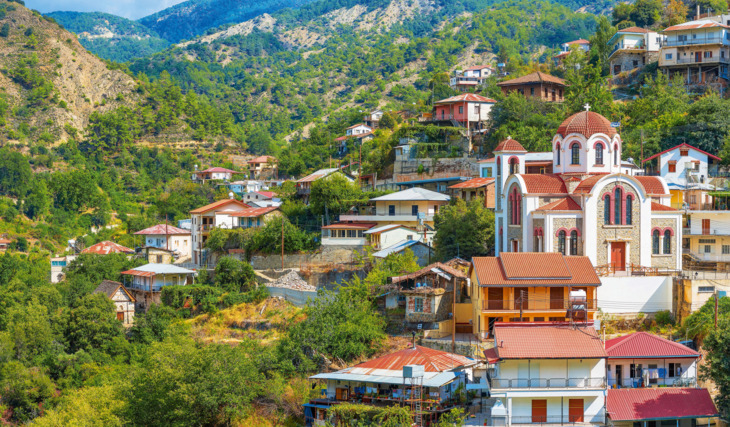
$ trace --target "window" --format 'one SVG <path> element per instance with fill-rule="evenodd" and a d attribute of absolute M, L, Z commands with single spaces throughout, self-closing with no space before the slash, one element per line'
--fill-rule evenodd
<path fill-rule="evenodd" d="M 665 53 L 665 59 L 668 60 L 672 60 L 673 55 L 671 53 L 667 53 L 666 55 Z"/>
<path fill-rule="evenodd" d="M 730 245 L 722 245 L 722 254 L 730 254 Z"/>
<path fill-rule="evenodd" d="M 391 216 L 395 216 L 395 205 L 389 205 L 388 208 L 388 215 Z"/>
<path fill-rule="evenodd" d="M 414 312 L 418 313 L 422 313 L 423 311 L 423 298 L 414 298 Z"/>
<path fill-rule="evenodd" d="M 571 146 L 571 164 L 576 165 L 580 164 L 580 144 L 574 142 Z"/>
<path fill-rule="evenodd" d="M 610 225 L 611 223 L 610 213 L 611 211 L 611 199 L 609 194 L 604 195 L 604 224 L 606 225 Z"/>
<path fill-rule="evenodd" d="M 412 205 L 412 214 L 413 216 L 417 216 L 418 214 L 418 205 Z"/>
<path fill-rule="evenodd" d="M 623 200 L 621 188 L 616 188 L 614 194 L 615 194 L 614 201 L 614 224 L 621 225 L 622 221 L 622 204 Z"/>
<path fill-rule="evenodd" d="M 614 145 L 614 166 L 618 166 L 618 146 L 616 145 Z"/>
<path fill-rule="evenodd" d="M 714 239 L 699 239 L 699 243 L 702 244 L 715 244 L 716 242 L 716 240 Z"/>
<path fill-rule="evenodd" d="M 715 291 L 715 287 L 713 286 L 698 286 L 698 293 L 714 293 Z"/>
<path fill-rule="evenodd" d="M 704 58 L 712 58 L 713 56 L 713 52 L 711 51 L 705 51 L 704 54 Z"/>
<path fill-rule="evenodd" d="M 626 210 L 625 223 L 627 225 L 632 225 L 632 207 L 633 197 L 632 195 L 628 195 L 626 196 L 625 209 Z"/>
<path fill-rule="evenodd" d="M 518 174 L 519 172 L 519 163 L 518 159 L 514 158 L 511 158 L 509 162 L 510 174 Z"/>
<path fill-rule="evenodd" d="M 491 178 L 492 176 L 492 169 L 490 168 L 483 168 L 482 171 L 482 177 L 485 178 Z"/>
<path fill-rule="evenodd" d="M 670 161 L 668 164 L 668 172 L 671 173 L 675 173 L 676 171 L 676 161 Z"/>
<path fill-rule="evenodd" d="M 630 378 L 641 378 L 642 374 L 643 366 L 642 364 L 630 364 Z"/>
<path fill-rule="evenodd" d="M 709 245 L 704 245 L 704 253 L 709 254 L 710 254 L 714 251 L 712 251 L 713 246 Z"/>
<path fill-rule="evenodd" d="M 595 150 L 596 150 L 595 155 L 595 164 L 598 165 L 603 165 L 603 145 L 601 144 L 597 144 Z"/>
<path fill-rule="evenodd" d="M 478 117 L 480 114 L 480 106 L 478 105 L 477 104 L 474 108 L 475 113 Z"/>
<path fill-rule="evenodd" d="M 663 252 L 665 254 L 671 254 L 671 240 L 672 242 L 671 235 L 671 230 L 665 230 L 664 233 L 664 238 L 663 247 L 664 245 Z"/>
<path fill-rule="evenodd" d="M 660 250 L 660 242 L 659 244 L 660 238 L 660 234 L 659 230 L 654 230 L 652 234 L 652 252 L 654 255 L 658 255 Z"/>
<path fill-rule="evenodd" d="M 578 248 L 577 250 L 578 242 L 578 235 L 576 230 L 572 230 L 570 234 L 570 255 L 574 255 L 572 256 L 578 255 Z"/>
<path fill-rule="evenodd" d="M 163 261 L 163 256 L 161 255 L 156 255 L 156 263 L 161 264 Z"/>
<path fill-rule="evenodd" d="M 682 372 L 681 364 L 679 363 L 669 363 L 668 366 L 668 377 L 673 378 L 671 377 L 676 377 L 681 376 L 681 370 Z"/>
<path fill-rule="evenodd" d="M 530 90 L 530 95 L 533 96 L 534 96 L 535 93 L 533 92 L 535 92 L 534 87 L 531 87 Z"/>
<path fill-rule="evenodd" d="M 559 232 L 558 239 L 558 252 L 559 252 L 564 255 L 566 254 L 566 247 L 565 249 L 566 241 L 566 233 L 563 229 Z"/>
<path fill-rule="evenodd" d="M 557 144 L 556 145 L 556 165 L 559 166 L 560 166 L 560 156 L 561 158 L 560 151 L 560 143 L 559 143 Z"/>
<path fill-rule="evenodd" d="M 458 108 L 459 114 L 463 114 L 463 106 L 459 106 L 459 110 Z"/>
<path fill-rule="evenodd" d="M 684 157 L 688 156 L 689 149 L 687 148 L 681 148 L 680 151 L 680 156 Z"/>

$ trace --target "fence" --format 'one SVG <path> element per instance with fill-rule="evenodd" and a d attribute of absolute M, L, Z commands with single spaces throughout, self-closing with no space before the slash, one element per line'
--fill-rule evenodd
<path fill-rule="evenodd" d="M 490 383 L 491 389 L 512 389 L 516 388 L 523 389 L 575 388 L 606 388 L 606 377 L 601 378 L 531 378 L 503 379 L 493 378 Z"/>
<path fill-rule="evenodd" d="M 532 299 L 525 297 L 521 302 L 520 299 L 490 300 L 483 301 L 483 310 L 507 310 L 512 311 L 521 309 L 525 311 L 544 310 L 566 310 L 574 307 L 568 299 L 546 299 L 542 298 L 536 299 Z M 575 306 L 580 305 L 589 310 L 595 310 L 598 306 L 596 298 L 575 302 Z"/>
<path fill-rule="evenodd" d="M 301 291 L 288 288 L 272 287 L 267 286 L 270 296 L 275 297 L 281 297 L 297 307 L 302 307 L 306 305 L 308 300 L 317 298 L 317 291 Z"/>

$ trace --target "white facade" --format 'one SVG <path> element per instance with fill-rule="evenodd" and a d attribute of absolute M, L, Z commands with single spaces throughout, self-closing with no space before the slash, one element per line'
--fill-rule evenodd
<path fill-rule="evenodd" d="M 643 379 L 648 380 L 650 386 L 695 386 L 697 382 L 697 369 L 696 358 L 657 358 L 653 359 L 645 358 L 632 359 L 628 358 L 618 359 L 609 357 L 608 361 L 607 378 L 609 388 L 617 385 L 623 388 L 639 387 Z"/>
<path fill-rule="evenodd" d="M 176 234 L 174 235 L 145 235 L 145 246 L 153 247 L 175 251 L 183 258 L 190 257 L 192 253 L 192 246 L 191 237 L 189 234 L 185 235 Z"/>
<path fill-rule="evenodd" d="M 704 184 L 709 183 L 710 171 L 713 175 L 717 173 L 717 163 L 713 162 L 713 168 L 710 167 L 710 155 L 707 153 L 685 144 L 673 148 L 660 154 L 658 160 L 658 172 L 668 183 L 677 185 L 681 188 L 691 187 L 695 184 Z M 712 156 L 713 160 L 720 161 L 716 156 Z"/>
<path fill-rule="evenodd" d="M 50 283 L 59 283 L 64 276 L 66 267 L 74 260 L 78 257 L 75 255 L 69 255 L 61 257 L 51 257 Z"/>
<path fill-rule="evenodd" d="M 390 247 L 400 242 L 408 240 L 423 240 L 423 233 L 420 233 L 414 229 L 403 226 L 398 226 L 394 227 L 390 226 L 383 226 L 374 228 L 367 231 L 363 234 L 368 238 L 370 245 L 377 249 L 381 249 Z M 427 233 L 427 239 L 426 243 L 431 244 L 433 233 Z"/>
<path fill-rule="evenodd" d="M 135 301 L 120 287 L 111 298 L 115 305 L 115 311 L 118 320 L 122 321 L 124 326 L 130 326 L 133 324 L 135 312 Z"/>
<path fill-rule="evenodd" d="M 231 192 L 233 192 L 238 195 L 246 195 L 250 193 L 259 191 L 268 189 L 267 188 L 262 181 L 248 180 L 243 181 L 236 181 L 229 184 L 227 186 Z"/>
<path fill-rule="evenodd" d="M 232 199 L 227 202 L 215 203 L 191 212 L 191 247 L 193 258 L 193 263 L 200 264 L 205 260 L 203 255 L 205 242 L 210 231 L 215 228 L 223 228 L 232 229 L 234 225 L 234 218 L 229 214 L 232 212 L 238 212 L 249 208 L 244 204 L 236 200 Z"/>
<path fill-rule="evenodd" d="M 601 286 L 597 288 L 598 307 L 604 313 L 619 316 L 633 316 L 637 313 L 655 313 L 661 311 L 673 309 L 673 294 L 672 290 L 673 278 L 669 276 L 634 276 L 630 277 L 601 277 Z"/>
<path fill-rule="evenodd" d="M 363 124 L 358 124 L 347 129 L 346 132 L 346 136 L 354 136 L 369 133 L 371 133 L 373 129 Z"/>

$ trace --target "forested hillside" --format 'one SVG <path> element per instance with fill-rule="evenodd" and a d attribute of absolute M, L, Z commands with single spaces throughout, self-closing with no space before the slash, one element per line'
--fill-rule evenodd
<path fill-rule="evenodd" d="M 89 13 L 75 12 L 54 12 L 46 15 L 52 18 L 66 29 L 76 34 L 84 47 L 104 59 L 122 62 L 151 55 L 164 49 L 170 45 L 168 41 L 159 37 L 155 31 L 137 22 L 128 19 L 105 13 L 93 12 Z"/>

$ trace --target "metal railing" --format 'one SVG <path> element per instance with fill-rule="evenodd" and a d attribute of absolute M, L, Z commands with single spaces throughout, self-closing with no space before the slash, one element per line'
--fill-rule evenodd
<path fill-rule="evenodd" d="M 594 267 L 598 276 L 618 275 L 645 276 L 680 276 L 682 272 L 681 270 L 653 267 L 646 267 L 634 264 L 627 265 L 622 269 L 617 268 L 615 265 L 607 264 Z"/>
<path fill-rule="evenodd" d="M 505 310 L 512 311 L 521 309 L 524 311 L 549 310 L 567 310 L 572 307 L 570 302 L 567 298 L 561 299 L 542 299 L 538 298 L 530 299 L 529 296 L 521 302 L 519 298 L 513 299 L 487 300 L 483 301 L 483 310 L 499 310 L 497 311 Z M 588 310 L 594 310 L 598 308 L 597 299 L 589 299 L 584 301 L 585 305 Z"/>
<path fill-rule="evenodd" d="M 505 379 L 495 378 L 491 379 L 490 385 L 491 389 L 538 389 L 561 388 L 605 388 L 607 383 L 605 377 L 600 378 L 516 378 Z"/>
<path fill-rule="evenodd" d="M 664 42 L 664 46 L 667 47 L 688 46 L 704 44 L 723 44 L 724 41 L 722 37 L 698 37 L 694 38 L 685 40 L 667 40 Z"/>
<path fill-rule="evenodd" d="M 668 65 L 672 65 L 669 63 L 684 64 L 691 64 L 714 63 L 728 63 L 728 58 L 719 57 L 711 57 L 707 58 L 703 57 L 699 57 L 699 61 L 696 57 L 692 56 L 693 57 L 682 58 L 678 58 L 674 61 L 670 60 L 663 60 L 663 64 L 664 63 Z"/>
<path fill-rule="evenodd" d="M 511 425 L 523 424 L 538 425 L 546 424 L 561 425 L 580 425 L 593 424 L 602 425 L 605 421 L 605 413 L 601 412 L 596 414 L 574 415 L 559 415 L 541 416 L 537 415 L 523 416 L 511 416 Z"/>

